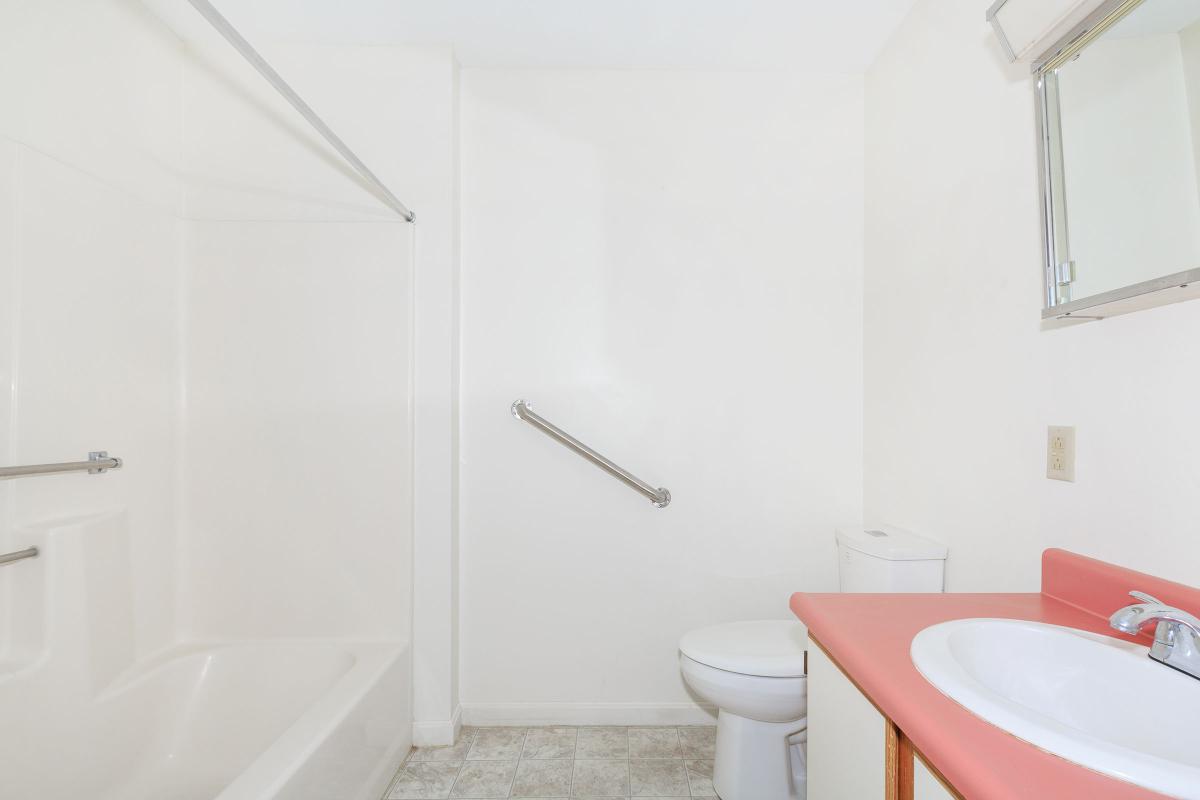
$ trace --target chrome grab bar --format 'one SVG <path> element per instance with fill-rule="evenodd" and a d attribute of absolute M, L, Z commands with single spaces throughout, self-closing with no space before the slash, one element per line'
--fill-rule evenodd
<path fill-rule="evenodd" d="M 119 469 L 124 465 L 121 458 L 110 457 L 106 451 L 95 451 L 90 453 L 87 461 L 82 461 L 0 468 L 0 479 L 7 479 L 28 476 L 85 471 L 91 474 L 101 474 L 110 469 Z"/>
<path fill-rule="evenodd" d="M 5 554 L 0 554 L 0 566 L 31 558 L 36 558 L 39 554 L 37 547 L 31 547 L 23 550 Z"/>
<path fill-rule="evenodd" d="M 646 497 L 658 508 L 665 508 L 671 503 L 671 493 L 665 488 L 655 488 L 630 473 L 533 412 L 531 405 L 527 400 L 519 399 L 512 404 L 511 411 L 515 418 L 527 422 L 548 436 L 572 450 Z"/>

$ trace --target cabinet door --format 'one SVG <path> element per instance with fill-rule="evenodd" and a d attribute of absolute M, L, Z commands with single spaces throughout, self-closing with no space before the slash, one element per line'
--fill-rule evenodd
<path fill-rule="evenodd" d="M 956 800 L 957 795 L 951 793 L 928 768 L 920 757 L 915 757 L 913 767 L 914 785 L 913 800 Z"/>
<path fill-rule="evenodd" d="M 882 800 L 885 796 L 885 719 L 811 638 L 808 643 L 808 737 L 807 750 L 808 772 L 808 797 L 812 800 Z"/>

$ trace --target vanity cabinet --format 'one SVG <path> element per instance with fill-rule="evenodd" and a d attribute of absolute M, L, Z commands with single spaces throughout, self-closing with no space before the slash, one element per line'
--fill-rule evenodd
<path fill-rule="evenodd" d="M 913 800 L 953 800 L 959 796 L 950 791 L 929 769 L 920 757 L 914 757 L 913 774 Z"/>
<path fill-rule="evenodd" d="M 958 800 L 962 797 L 945 785 L 913 749 L 906 737 L 859 689 L 814 639 L 809 638 L 807 653 L 808 728 L 807 759 L 809 800 Z"/>

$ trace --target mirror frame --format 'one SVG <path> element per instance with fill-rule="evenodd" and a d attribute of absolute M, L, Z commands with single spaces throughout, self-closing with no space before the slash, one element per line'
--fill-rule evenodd
<path fill-rule="evenodd" d="M 1130 312 L 1200 297 L 1200 267 L 1137 283 L 1078 299 L 1067 296 L 1074 268 L 1069 256 L 1069 243 L 1064 225 L 1058 224 L 1067 212 L 1057 207 L 1055 172 L 1061 172 L 1062 160 L 1057 71 L 1110 28 L 1147 0 L 1106 0 L 1088 17 L 1064 36 L 1033 64 L 1036 94 L 1044 291 L 1042 317 L 1046 323 L 1097 320 Z"/>

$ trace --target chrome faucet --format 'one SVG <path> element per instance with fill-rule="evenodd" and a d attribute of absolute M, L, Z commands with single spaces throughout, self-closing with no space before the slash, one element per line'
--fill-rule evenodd
<path fill-rule="evenodd" d="M 1119 609 L 1109 618 L 1111 627 L 1126 634 L 1135 635 L 1152 623 L 1157 623 L 1154 641 L 1149 653 L 1151 658 L 1195 678 L 1200 679 L 1200 619 L 1184 611 L 1164 604 L 1150 595 L 1132 590 L 1129 595 L 1142 602 Z"/>

